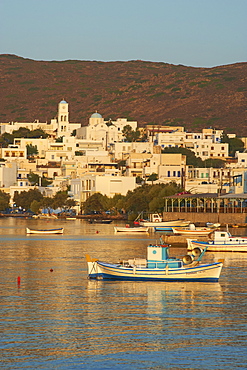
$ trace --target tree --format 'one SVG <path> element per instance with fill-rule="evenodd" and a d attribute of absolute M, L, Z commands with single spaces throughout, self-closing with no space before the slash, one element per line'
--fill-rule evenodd
<path fill-rule="evenodd" d="M 14 140 L 13 135 L 8 133 L 4 133 L 4 134 L 0 136 L 0 142 L 1 146 L 5 148 L 6 146 L 7 148 L 9 144 L 13 144 Z"/>
<path fill-rule="evenodd" d="M 225 161 L 221 159 L 215 159 L 209 158 L 204 161 L 204 164 L 206 168 L 224 168 L 225 166 Z"/>
<path fill-rule="evenodd" d="M 52 208 L 54 208 L 55 209 L 60 207 L 61 208 L 65 206 L 67 201 L 68 195 L 67 191 L 58 191 L 53 198 L 52 204 Z"/>
<path fill-rule="evenodd" d="M 43 198 L 43 196 L 38 189 L 31 189 L 28 191 L 23 191 L 19 193 L 16 191 L 15 191 L 13 199 L 14 203 L 19 207 L 21 207 L 27 210 L 28 209 L 30 209 L 30 206 L 33 200 L 35 200 L 38 202 L 40 202 Z"/>
<path fill-rule="evenodd" d="M 37 146 L 35 145 L 33 146 L 32 144 L 28 144 L 26 145 L 27 151 L 27 156 L 30 157 L 31 157 L 38 154 Z"/>
<path fill-rule="evenodd" d="M 138 184 L 142 184 L 143 180 L 144 179 L 140 176 L 137 176 L 136 179 L 136 183 Z"/>
<path fill-rule="evenodd" d="M 124 125 L 122 132 L 125 137 L 127 142 L 133 142 L 138 141 L 138 140 L 140 136 L 140 130 L 139 132 L 138 127 L 135 131 L 133 130 L 132 129 L 130 125 L 126 125 L 125 127 Z"/>
<path fill-rule="evenodd" d="M 243 152 L 245 148 L 244 145 L 243 141 L 239 138 L 235 137 L 236 138 L 229 138 L 224 132 L 221 137 L 221 142 L 224 143 L 228 143 L 229 145 L 229 155 L 234 158 L 236 151 Z"/>
<path fill-rule="evenodd" d="M 180 153 L 184 155 L 186 155 L 186 163 L 187 165 L 191 165 L 195 167 L 203 167 L 203 161 L 200 157 L 196 157 L 195 153 L 190 150 L 186 148 L 180 147 L 167 147 L 162 150 L 162 153 Z"/>
<path fill-rule="evenodd" d="M 31 186 L 39 185 L 39 175 L 32 172 L 30 172 L 27 176 L 29 183 L 30 181 Z"/>
<path fill-rule="evenodd" d="M 32 172 L 30 172 L 27 177 L 29 181 L 32 186 L 36 186 L 34 185 L 45 187 L 51 184 L 52 182 L 52 180 L 50 180 L 47 178 L 43 176 L 44 177 L 40 177 L 39 175 Z"/>
<path fill-rule="evenodd" d="M 10 195 L 0 190 L 0 211 L 2 211 L 9 207 L 9 205 Z"/>
<path fill-rule="evenodd" d="M 30 205 L 30 210 L 35 213 L 39 213 L 39 208 L 40 210 L 41 203 L 36 200 L 33 200 L 31 204 Z"/>
<path fill-rule="evenodd" d="M 66 208 L 70 209 L 76 205 L 76 201 L 73 199 L 67 199 L 65 203 Z"/>
<path fill-rule="evenodd" d="M 154 173 L 153 173 L 148 177 L 147 181 L 151 181 L 152 183 L 153 186 L 153 182 L 157 180 L 158 180 L 158 175 Z"/>
<path fill-rule="evenodd" d="M 109 203 L 108 198 L 100 193 L 95 193 L 87 199 L 84 203 L 82 208 L 83 208 L 85 213 L 88 213 L 96 211 L 97 212 L 101 212 L 105 211 L 109 209 L 108 206 Z"/>

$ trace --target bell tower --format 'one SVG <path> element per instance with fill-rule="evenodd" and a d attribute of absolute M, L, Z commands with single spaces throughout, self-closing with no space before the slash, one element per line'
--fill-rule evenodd
<path fill-rule="evenodd" d="M 58 120 L 57 118 L 58 123 L 58 127 L 57 136 L 65 136 L 70 135 L 69 120 L 69 104 L 64 100 L 62 100 L 58 105 Z"/>

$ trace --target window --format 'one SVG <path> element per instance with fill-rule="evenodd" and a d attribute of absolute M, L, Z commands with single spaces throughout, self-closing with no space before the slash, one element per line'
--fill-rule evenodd
<path fill-rule="evenodd" d="M 176 177 L 176 171 L 173 171 L 173 177 Z"/>
<path fill-rule="evenodd" d="M 170 177 L 170 171 L 168 171 L 167 174 L 168 177 Z"/>
<path fill-rule="evenodd" d="M 177 176 L 180 177 L 181 177 L 181 173 L 182 172 L 178 171 Z"/>

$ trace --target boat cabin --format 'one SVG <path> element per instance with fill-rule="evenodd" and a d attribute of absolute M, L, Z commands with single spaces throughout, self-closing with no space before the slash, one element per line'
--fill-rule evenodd
<path fill-rule="evenodd" d="M 182 266 L 182 264 L 181 260 L 174 258 L 170 258 L 169 255 L 169 245 L 149 245 L 147 248 L 147 267 L 150 268 L 166 268 L 167 266 L 170 268 L 177 268 Z"/>
<path fill-rule="evenodd" d="M 222 244 L 230 244 L 228 245 L 234 244 L 238 244 L 247 245 L 247 238 L 243 236 L 232 236 L 229 231 L 214 231 L 213 237 L 213 241 L 209 241 L 210 244 L 213 244 L 212 243 L 221 245 Z"/>
<path fill-rule="evenodd" d="M 149 218 L 150 222 L 162 222 L 163 220 L 161 215 L 157 213 L 153 213 L 155 214 L 150 214 Z"/>
<path fill-rule="evenodd" d="M 227 231 L 215 231 L 209 236 L 213 235 L 213 240 L 216 242 L 222 242 L 228 240 L 232 237 L 230 233 Z"/>

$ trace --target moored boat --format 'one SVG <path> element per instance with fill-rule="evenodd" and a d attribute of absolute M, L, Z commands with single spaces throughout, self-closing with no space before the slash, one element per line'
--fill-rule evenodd
<path fill-rule="evenodd" d="M 181 259 L 169 257 L 169 245 L 159 244 L 147 246 L 147 259 L 137 258 L 130 259 L 126 261 L 122 261 L 118 263 L 112 263 L 102 262 L 96 259 L 92 259 L 88 254 L 86 257 L 88 268 L 88 277 L 92 279 L 130 280 L 135 281 L 200 281 L 215 282 L 219 279 L 223 265 L 222 261 L 215 262 L 213 263 L 201 264 L 201 260 L 207 248 L 202 251 L 200 248 L 196 248 L 192 251 L 192 255 L 186 255 Z"/>
<path fill-rule="evenodd" d="M 99 224 L 108 224 L 112 223 L 112 220 L 110 219 L 89 219 L 88 222 L 92 224 L 96 223 Z"/>
<path fill-rule="evenodd" d="M 36 219 L 58 219 L 57 215 L 53 214 L 39 214 L 37 215 L 33 215 L 32 217 Z"/>
<path fill-rule="evenodd" d="M 26 228 L 26 233 L 29 234 L 63 234 L 64 230 L 63 228 L 49 229 L 38 229 L 40 230 L 34 229 Z"/>
<path fill-rule="evenodd" d="M 204 248 L 207 247 L 208 252 L 218 252 L 216 251 L 223 252 L 247 252 L 247 237 L 237 236 L 232 236 L 229 231 L 220 231 L 216 230 L 209 234 L 210 239 L 207 241 L 202 241 L 187 239 L 187 246 L 189 251 L 196 247 Z"/>
<path fill-rule="evenodd" d="M 173 233 L 176 235 L 180 235 L 199 236 L 206 236 L 212 233 L 212 228 L 206 227 L 195 227 L 195 225 L 194 224 L 190 224 L 188 228 L 172 228 Z"/>
<path fill-rule="evenodd" d="M 157 230 L 155 231 L 171 231 L 173 227 L 185 227 L 189 225 L 190 223 L 190 221 L 182 220 L 179 219 L 177 220 L 163 221 L 162 217 L 158 214 L 151 214 L 150 216 L 150 220 L 141 220 L 140 223 L 141 226 L 151 227 L 155 229 Z M 156 229 L 160 228 L 159 229 L 159 230 Z"/>
<path fill-rule="evenodd" d="M 149 230 L 149 227 L 131 227 L 128 226 L 124 227 L 114 227 L 114 231 L 117 232 L 127 232 L 125 233 L 131 232 L 135 233 L 136 232 L 146 232 L 146 234 Z"/>

